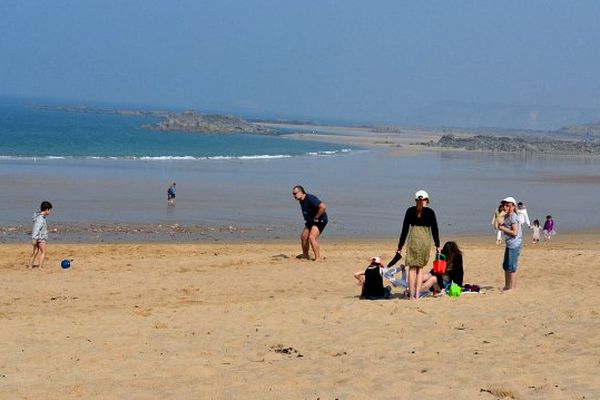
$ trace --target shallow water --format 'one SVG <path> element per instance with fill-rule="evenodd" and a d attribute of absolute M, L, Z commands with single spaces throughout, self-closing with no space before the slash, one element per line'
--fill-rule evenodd
<path fill-rule="evenodd" d="M 119 222 L 130 223 L 171 223 L 270 228 L 281 237 L 296 237 L 302 225 L 299 207 L 291 195 L 291 186 L 301 184 L 327 204 L 330 223 L 325 231 L 328 236 L 389 236 L 394 243 L 400 230 L 405 208 L 413 204 L 412 194 L 419 189 L 427 189 L 432 199 L 431 207 L 436 211 L 443 241 L 449 235 L 463 233 L 493 233 L 489 224 L 493 210 L 501 199 L 509 195 L 526 204 L 531 220 L 538 218 L 542 224 L 546 214 L 553 214 L 557 231 L 587 230 L 600 228 L 600 215 L 596 210 L 600 189 L 600 159 L 547 156 L 533 157 L 476 153 L 430 153 L 391 157 L 379 149 L 336 156 L 301 156 L 282 159 L 163 161 L 67 159 L 57 160 L 0 160 L 0 184 L 5 189 L 0 194 L 0 220 L 3 225 L 29 224 L 32 213 L 45 198 L 53 203 L 55 212 L 51 220 L 67 223 Z M 167 208 L 166 189 L 172 180 L 177 181 L 177 203 L 175 208 Z"/>

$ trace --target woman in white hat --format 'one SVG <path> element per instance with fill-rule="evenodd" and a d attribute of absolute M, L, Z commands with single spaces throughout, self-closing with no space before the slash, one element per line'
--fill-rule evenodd
<path fill-rule="evenodd" d="M 434 212 L 431 208 L 427 207 L 429 203 L 429 195 L 425 190 L 420 190 L 415 193 L 415 199 L 416 205 L 408 208 L 405 215 L 402 230 L 398 244 L 397 253 L 399 254 L 406 243 L 406 264 L 409 268 L 408 280 L 409 288 L 409 296 L 411 300 L 418 300 L 423 278 L 423 267 L 428 264 L 432 241 L 432 237 L 436 248 L 436 252 L 439 252 L 440 248 L 439 232 L 436 217 Z"/>
<path fill-rule="evenodd" d="M 498 229 L 504 234 L 506 246 L 504 254 L 503 265 L 505 280 L 504 291 L 510 291 L 516 289 L 517 285 L 517 279 L 518 259 L 521 253 L 522 239 L 521 223 L 516 211 L 517 203 L 513 197 L 506 197 L 502 202 L 506 215 L 503 222 L 499 225 Z"/>

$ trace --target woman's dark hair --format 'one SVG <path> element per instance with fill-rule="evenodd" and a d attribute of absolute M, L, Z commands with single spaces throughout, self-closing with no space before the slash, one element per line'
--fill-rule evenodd
<path fill-rule="evenodd" d="M 40 209 L 40 211 L 44 211 L 52 209 L 53 207 L 51 203 L 47 201 L 43 201 L 41 204 Z"/>
<path fill-rule="evenodd" d="M 452 264 L 453 260 L 458 256 L 463 254 L 462 253 L 458 246 L 455 242 L 451 241 L 445 243 L 441 251 L 441 252 L 446 258 L 446 260 L 448 264 Z"/>

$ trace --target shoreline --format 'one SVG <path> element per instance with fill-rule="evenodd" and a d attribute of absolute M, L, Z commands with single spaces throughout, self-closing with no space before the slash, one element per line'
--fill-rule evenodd
<path fill-rule="evenodd" d="M 212 242 L 227 243 L 246 243 L 250 244 L 271 243 L 291 244 L 298 241 L 301 225 L 293 228 L 285 227 L 263 227 L 234 225 L 224 226 L 173 224 L 145 224 L 111 223 L 97 224 L 92 223 L 66 224 L 55 224 L 49 223 L 49 244 L 162 244 L 166 245 L 187 244 L 199 244 Z M 396 234 L 366 234 L 332 235 L 325 231 L 319 243 L 333 245 L 347 242 L 360 243 L 375 243 L 388 242 L 393 245 L 397 242 L 400 232 L 400 228 Z M 22 225 L 0 226 L 0 245 L 9 245 L 30 242 L 31 227 Z M 490 229 L 483 232 L 440 233 L 440 240 L 445 241 L 466 240 L 483 244 L 494 242 L 494 234 Z M 600 237 L 600 228 L 591 228 L 587 229 L 561 229 L 556 240 L 563 242 Z M 523 230 L 523 244 L 530 243 L 531 232 L 526 226 Z"/>
<path fill-rule="evenodd" d="M 270 129 L 282 128 L 287 129 L 297 129 L 305 131 L 313 131 L 313 133 L 284 133 L 280 136 L 296 139 L 317 140 L 332 143 L 386 149 L 390 155 L 401 155 L 418 154 L 430 152 L 451 152 L 493 154 L 507 154 L 533 156 L 555 156 L 600 158 L 597 149 L 598 145 L 591 142 L 575 138 L 557 138 L 552 132 L 534 137 L 514 135 L 482 134 L 477 131 L 470 131 L 458 129 L 434 128 L 406 128 L 402 127 L 395 131 L 378 130 L 374 127 L 370 128 L 317 125 L 298 125 L 279 123 L 258 123 Z M 459 143 L 464 142 L 468 145 L 476 138 L 485 139 L 495 145 L 494 149 L 460 147 Z M 508 138 L 512 142 L 525 141 L 513 150 L 496 150 L 498 139 Z M 571 151 L 563 152 L 564 144 L 578 144 L 582 146 L 595 146 L 596 152 Z M 540 143 L 554 143 L 555 151 L 547 148 L 536 151 L 526 149 Z M 456 143 L 452 145 L 439 144 L 440 139 L 452 137 Z"/>

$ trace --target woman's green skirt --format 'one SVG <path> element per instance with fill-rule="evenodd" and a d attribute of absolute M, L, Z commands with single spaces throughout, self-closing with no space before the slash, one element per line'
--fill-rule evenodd
<path fill-rule="evenodd" d="M 432 241 L 431 231 L 430 227 L 420 226 L 412 226 L 411 225 L 406 244 L 406 265 L 409 267 L 423 267 L 428 264 Z"/>

